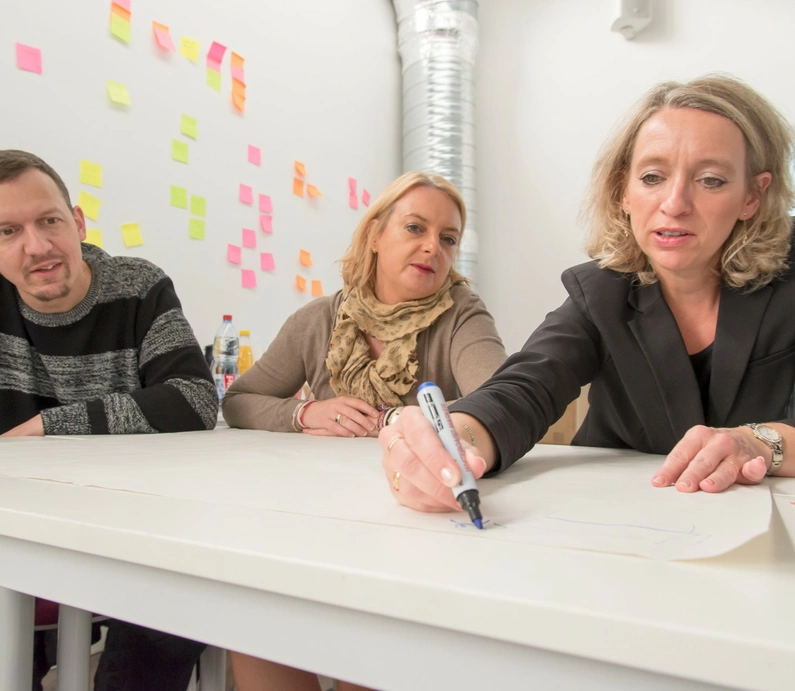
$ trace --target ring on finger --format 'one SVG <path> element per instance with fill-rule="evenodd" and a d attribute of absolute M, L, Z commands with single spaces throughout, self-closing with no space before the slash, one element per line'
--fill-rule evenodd
<path fill-rule="evenodd" d="M 404 439 L 403 435 L 399 434 L 398 434 L 391 439 L 386 448 L 388 454 L 391 454 L 392 447 L 399 441 Z"/>
<path fill-rule="evenodd" d="M 735 470 L 739 472 L 739 466 L 733 461 L 728 459 L 724 459 L 723 463 L 727 463 L 731 465 L 735 468 Z"/>
<path fill-rule="evenodd" d="M 400 484 L 400 476 L 401 476 L 400 472 L 396 470 L 393 474 L 392 479 L 392 486 L 395 491 L 398 492 L 400 491 L 399 482 Z"/>
<path fill-rule="evenodd" d="M 339 413 L 335 416 L 334 420 L 338 425 L 339 423 L 340 425 L 343 414 Z"/>

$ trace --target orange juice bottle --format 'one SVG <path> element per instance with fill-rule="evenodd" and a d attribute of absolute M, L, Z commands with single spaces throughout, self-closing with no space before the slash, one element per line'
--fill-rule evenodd
<path fill-rule="evenodd" d="M 254 356 L 250 341 L 250 330 L 240 330 L 240 336 L 238 362 L 238 374 L 241 375 L 254 365 Z"/>

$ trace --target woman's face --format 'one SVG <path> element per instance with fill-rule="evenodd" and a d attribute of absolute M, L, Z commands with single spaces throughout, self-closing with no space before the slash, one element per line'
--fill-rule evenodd
<path fill-rule="evenodd" d="M 391 304 L 424 298 L 438 291 L 448 276 L 457 252 L 461 234 L 461 216 L 455 203 L 443 192 L 431 187 L 415 187 L 396 202 L 392 213 L 382 233 L 373 241 L 371 249 L 377 253 L 375 284 L 375 295 L 381 303 Z"/>
<path fill-rule="evenodd" d="M 695 109 L 667 109 L 658 112 L 644 123 L 637 136 L 622 202 L 625 212 L 629 214 L 634 237 L 662 281 L 672 278 L 704 280 L 718 264 L 721 250 L 737 220 L 749 220 L 759 208 L 759 195 L 771 181 L 770 173 L 760 173 L 750 183 L 746 178 L 746 150 L 744 138 L 738 126 L 722 116 Z"/>

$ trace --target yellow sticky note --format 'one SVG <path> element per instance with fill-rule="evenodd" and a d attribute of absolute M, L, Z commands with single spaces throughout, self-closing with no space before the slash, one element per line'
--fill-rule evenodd
<path fill-rule="evenodd" d="M 86 239 L 84 240 L 87 244 L 91 244 L 101 248 L 103 248 L 103 244 L 102 231 L 98 229 L 86 229 Z"/>
<path fill-rule="evenodd" d="M 305 292 L 306 290 L 306 279 L 300 275 L 296 275 L 296 287 L 298 291 Z"/>
<path fill-rule="evenodd" d="M 307 188 L 306 187 L 308 196 L 313 197 L 319 197 L 323 195 L 316 186 L 309 184 L 308 183 Z"/>
<path fill-rule="evenodd" d="M 110 31 L 112 35 L 125 43 L 129 43 L 131 38 L 131 22 L 114 12 L 111 15 Z"/>
<path fill-rule="evenodd" d="M 199 58 L 200 44 L 197 40 L 183 36 L 180 41 L 180 53 L 190 61 L 196 62 Z"/>
<path fill-rule="evenodd" d="M 302 266 L 308 267 L 312 267 L 311 255 L 308 251 L 301 249 L 299 255 L 299 261 Z"/>
<path fill-rule="evenodd" d="M 102 188 L 102 168 L 100 164 L 95 163 L 84 160 L 80 160 L 80 182 L 84 184 Z"/>
<path fill-rule="evenodd" d="M 323 295 L 322 281 L 317 280 L 311 280 L 311 295 L 315 297 L 319 297 Z"/>
<path fill-rule="evenodd" d="M 210 68 L 206 68 L 206 84 L 215 90 L 220 92 L 221 88 L 221 74 Z"/>
<path fill-rule="evenodd" d="M 306 171 L 304 162 L 296 161 L 294 163 L 295 171 L 296 175 L 304 177 L 306 176 Z"/>
<path fill-rule="evenodd" d="M 77 204 L 83 211 L 86 217 L 92 220 L 98 220 L 98 217 L 101 201 L 100 199 L 86 192 L 81 191 L 77 200 Z"/>
<path fill-rule="evenodd" d="M 193 195 L 191 195 L 190 212 L 192 215 L 204 217 L 206 214 L 206 200 L 204 197 Z"/>
<path fill-rule="evenodd" d="M 143 239 L 141 233 L 140 228 L 138 223 L 131 223 L 129 224 L 123 224 L 121 227 L 124 243 L 127 248 L 131 247 L 143 245 Z"/>
<path fill-rule="evenodd" d="M 130 97 L 126 86 L 117 82 L 107 81 L 108 94 L 112 102 L 123 105 L 131 105 Z"/>
<path fill-rule="evenodd" d="M 171 186 L 171 205 L 175 207 L 186 209 L 188 208 L 188 193 L 186 188 L 175 186 Z"/>
<path fill-rule="evenodd" d="M 298 178 L 293 178 L 293 194 L 300 197 L 304 197 L 304 182 Z"/>
<path fill-rule="evenodd" d="M 197 120 L 187 115 L 183 114 L 181 120 L 181 133 L 186 136 L 197 139 Z"/>
<path fill-rule="evenodd" d="M 189 234 L 190 238 L 198 240 L 205 240 L 205 221 L 200 219 L 194 218 L 190 218 Z"/>
<path fill-rule="evenodd" d="M 177 140 L 172 140 L 172 159 L 187 164 L 189 160 L 188 151 L 188 144 Z"/>

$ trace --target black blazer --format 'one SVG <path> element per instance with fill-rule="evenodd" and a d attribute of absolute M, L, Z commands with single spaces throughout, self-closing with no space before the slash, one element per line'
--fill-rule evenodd
<path fill-rule="evenodd" d="M 453 405 L 452 410 L 470 413 L 489 429 L 499 449 L 501 471 L 529 451 L 580 393 L 580 388 L 590 382 L 590 409 L 572 444 L 633 449 L 648 453 L 667 454 L 691 426 L 735 427 L 747 422 L 782 421 L 795 427 L 795 418 L 789 408 L 795 381 L 795 254 L 791 249 L 789 272 L 765 287 L 750 293 L 726 287 L 721 292 L 717 329 L 713 350 L 708 409 L 705 414 L 695 374 L 675 319 L 663 297 L 659 284 L 640 286 L 628 275 L 601 269 L 592 261 L 566 270 L 561 279 L 570 297 L 546 318 L 520 351 L 512 356 L 480 389 Z"/>

